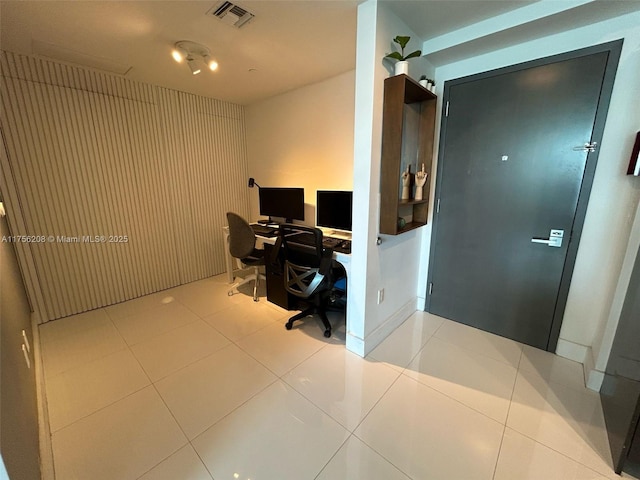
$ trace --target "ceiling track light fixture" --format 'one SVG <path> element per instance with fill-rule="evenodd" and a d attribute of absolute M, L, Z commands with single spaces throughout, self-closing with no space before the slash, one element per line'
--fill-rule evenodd
<path fill-rule="evenodd" d="M 176 43 L 172 52 L 172 56 L 176 62 L 181 63 L 185 60 L 193 75 L 198 75 L 201 71 L 201 64 L 205 64 L 210 70 L 215 71 L 218 67 L 218 63 L 211 58 L 210 50 L 206 47 L 200 44 L 190 41 L 180 41 Z"/>

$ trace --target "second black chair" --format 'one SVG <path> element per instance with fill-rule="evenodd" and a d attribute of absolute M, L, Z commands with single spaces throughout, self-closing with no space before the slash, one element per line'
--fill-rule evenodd
<path fill-rule="evenodd" d="M 331 336 L 331 326 L 326 314 L 326 309 L 333 299 L 333 288 L 336 280 L 345 276 L 344 267 L 332 259 L 333 253 L 331 249 L 323 247 L 322 231 L 316 228 L 297 225 L 283 224 L 280 228 L 280 236 L 284 251 L 285 289 L 291 294 L 299 298 L 308 304 L 308 308 L 290 318 L 285 326 L 289 331 L 292 327 L 294 321 L 301 319 L 314 313 L 318 314 L 325 328 L 324 334 L 327 338 Z"/>
<path fill-rule="evenodd" d="M 253 267 L 254 273 L 235 283 L 228 292 L 230 297 L 239 286 L 249 282 L 255 280 L 253 292 L 253 300 L 258 302 L 258 289 L 260 277 L 264 278 L 264 275 L 260 274 L 259 266 L 265 265 L 264 250 L 259 250 L 255 248 L 256 238 L 255 234 L 250 224 L 241 216 L 233 212 L 227 212 L 227 216 L 229 229 L 229 250 L 232 256 L 238 259 L 246 266 Z"/>

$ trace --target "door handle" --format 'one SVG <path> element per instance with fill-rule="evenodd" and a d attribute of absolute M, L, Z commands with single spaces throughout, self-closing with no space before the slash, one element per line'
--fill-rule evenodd
<path fill-rule="evenodd" d="M 597 142 L 591 142 L 589 143 L 585 143 L 584 145 L 573 147 L 572 151 L 581 151 L 594 152 L 597 148 Z"/>
<path fill-rule="evenodd" d="M 545 244 L 550 247 L 561 247 L 563 239 L 564 234 L 564 230 L 551 229 L 548 239 L 536 238 L 535 237 L 531 239 L 531 243 L 538 243 Z"/>

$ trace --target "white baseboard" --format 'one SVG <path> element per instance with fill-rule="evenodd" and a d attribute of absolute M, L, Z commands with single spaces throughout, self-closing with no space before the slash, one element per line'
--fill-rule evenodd
<path fill-rule="evenodd" d="M 365 355 L 364 340 L 354 335 L 347 331 L 346 340 L 346 349 L 362 357 L 366 356 Z"/>
<path fill-rule="evenodd" d="M 584 365 L 586 359 L 589 355 L 590 347 L 579 344 L 566 340 L 560 338 L 558 341 L 555 353 L 560 356 L 571 360 L 575 361 Z"/>
<path fill-rule="evenodd" d="M 416 311 L 417 298 L 415 298 L 409 301 L 388 318 L 372 332 L 363 339 L 353 335 L 347 331 L 346 344 L 346 348 L 350 351 L 364 357 L 378 345 L 399 326 Z"/>
<path fill-rule="evenodd" d="M 595 366 L 595 361 L 593 356 L 593 352 L 591 348 L 589 348 L 583 365 L 584 367 L 585 385 L 590 389 L 599 392 L 604 378 L 604 372 L 598 371 Z"/>
<path fill-rule="evenodd" d="M 32 333 L 34 352 L 34 364 L 36 380 L 39 431 L 40 451 L 41 475 L 41 480 L 55 480 L 55 475 L 52 444 L 45 385 L 44 371 L 41 353 L 41 347 L 38 326 L 39 322 L 35 313 L 32 317 Z"/>
<path fill-rule="evenodd" d="M 604 373 L 596 369 L 591 347 L 585 346 L 568 341 L 560 339 L 555 353 L 563 357 L 579 362 L 583 364 L 583 372 L 585 385 L 590 389 L 599 392 L 604 378 Z"/>
<path fill-rule="evenodd" d="M 593 369 L 588 372 L 586 383 L 586 387 L 599 393 L 604 379 L 604 372 Z"/>
<path fill-rule="evenodd" d="M 556 354 L 563 357 L 583 364 L 583 371 L 585 384 L 589 389 L 599 392 L 604 378 L 604 372 L 599 371 L 595 368 L 595 364 L 591 347 L 582 345 L 559 338 L 556 350 Z"/>

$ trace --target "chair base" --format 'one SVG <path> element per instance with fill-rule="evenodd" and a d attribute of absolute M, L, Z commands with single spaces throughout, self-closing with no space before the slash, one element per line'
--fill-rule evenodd
<path fill-rule="evenodd" d="M 331 325 L 328 319 L 326 314 L 325 309 L 317 306 L 311 306 L 305 310 L 291 317 L 285 325 L 286 330 L 291 330 L 293 326 L 293 322 L 295 321 L 314 314 L 317 313 L 321 320 L 325 328 L 324 337 L 328 338 L 331 337 Z"/>
<path fill-rule="evenodd" d="M 259 300 L 257 293 L 258 287 L 261 279 L 266 280 L 265 275 L 259 273 L 259 267 L 255 265 L 254 269 L 254 273 L 250 274 L 245 277 L 237 282 L 233 284 L 228 292 L 228 296 L 232 296 L 236 293 L 240 293 L 236 290 L 241 286 L 254 280 L 253 297 L 254 302 L 258 302 Z"/>

